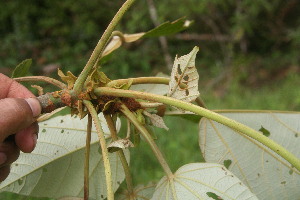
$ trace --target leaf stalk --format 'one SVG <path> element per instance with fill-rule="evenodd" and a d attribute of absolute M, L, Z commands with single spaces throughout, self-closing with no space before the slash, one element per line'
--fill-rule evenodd
<path fill-rule="evenodd" d="M 106 45 L 110 38 L 110 37 L 116 26 L 121 19 L 125 13 L 131 6 L 135 1 L 136 0 L 127 0 L 118 11 L 114 17 L 101 37 L 91 56 L 88 61 L 86 65 L 80 74 L 76 81 L 74 85 L 74 91 L 79 94 L 82 90 L 85 81 L 92 70 L 98 59 L 101 55 L 104 50 Z"/>
<path fill-rule="evenodd" d="M 84 104 L 87 108 L 94 122 L 97 132 L 99 139 L 101 149 L 102 153 L 103 160 L 105 171 L 106 182 L 107 192 L 107 199 L 109 200 L 113 200 L 114 198 L 114 193 L 112 185 L 112 175 L 110 163 L 108 155 L 108 152 L 105 139 L 103 130 L 101 124 L 100 119 L 99 119 L 96 111 L 93 105 L 90 101 L 84 100 L 83 102 Z"/>
<path fill-rule="evenodd" d="M 155 155 L 162 167 L 168 179 L 172 179 L 173 178 L 173 174 L 170 168 L 162 154 L 147 129 L 142 125 L 140 123 L 134 114 L 123 104 L 121 106 L 121 110 L 124 115 L 129 119 L 140 132 L 143 136 L 150 146 Z"/>
<path fill-rule="evenodd" d="M 132 179 L 130 171 L 128 162 L 127 161 L 124 153 L 122 149 L 120 149 L 117 153 L 121 161 L 124 171 L 127 185 L 127 189 L 129 193 L 129 194 L 133 194 L 133 186 Z M 114 141 L 118 140 L 117 132 L 115 126 L 114 122 L 111 116 L 109 115 L 104 115 L 105 118 L 113 140 Z"/>
<path fill-rule="evenodd" d="M 272 150 L 286 160 L 292 165 L 300 172 L 300 159 L 283 147 L 274 141 L 265 136 L 259 132 L 245 125 L 233 120 L 219 114 L 198 106 L 191 103 L 184 102 L 176 99 L 164 96 L 141 92 L 125 90 L 103 87 L 94 89 L 94 93 L 97 95 L 108 95 L 120 97 L 126 97 L 146 100 L 163 103 L 169 105 L 189 111 L 220 123 L 242 133 L 258 141 Z"/>
<path fill-rule="evenodd" d="M 87 130 L 86 141 L 85 155 L 84 172 L 84 200 L 88 200 L 89 196 L 89 167 L 90 149 L 91 136 L 92 124 L 92 118 L 90 114 L 88 116 Z"/>

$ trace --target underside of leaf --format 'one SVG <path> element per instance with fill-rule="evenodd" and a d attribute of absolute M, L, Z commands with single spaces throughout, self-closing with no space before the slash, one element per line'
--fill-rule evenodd
<path fill-rule="evenodd" d="M 169 89 L 168 96 L 178 99 L 183 101 L 190 102 L 194 101 L 199 95 L 198 86 L 199 77 L 195 64 L 196 55 L 199 50 L 198 46 L 194 48 L 189 54 L 179 57 L 179 58 L 176 56 L 172 70 L 171 77 L 169 85 Z M 185 84 L 185 87 L 181 86 Z"/>

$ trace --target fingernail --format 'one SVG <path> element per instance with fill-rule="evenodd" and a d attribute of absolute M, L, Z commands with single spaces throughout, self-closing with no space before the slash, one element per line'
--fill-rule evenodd
<path fill-rule="evenodd" d="M 0 165 L 4 164 L 6 162 L 7 158 L 6 154 L 1 152 L 0 153 Z"/>
<path fill-rule="evenodd" d="M 40 115 L 41 113 L 41 106 L 39 102 L 36 98 L 29 98 L 25 99 L 29 105 L 32 111 L 33 115 L 33 117 L 36 117 Z"/>

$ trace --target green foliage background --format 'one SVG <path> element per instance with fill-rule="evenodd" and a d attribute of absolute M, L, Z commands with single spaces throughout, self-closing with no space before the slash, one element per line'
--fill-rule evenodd
<path fill-rule="evenodd" d="M 172 21 L 184 16 L 194 21 L 193 27 L 179 34 L 167 37 L 170 55 L 174 58 L 176 54 L 182 55 L 187 53 L 195 46 L 199 46 L 200 50 L 196 61 L 200 79 L 200 92 L 208 107 L 212 109 L 247 109 L 300 110 L 299 88 L 300 84 L 300 2 L 296 0 L 286 1 L 282 0 L 228 0 L 224 1 L 206 0 L 187 0 L 183 1 L 171 0 L 154 1 L 157 11 L 159 22 Z M 54 0 L 12 0 L 0 2 L 0 73 L 10 74 L 15 66 L 26 58 L 33 58 L 32 75 L 44 75 L 56 77 L 56 68 L 60 67 L 63 71 L 71 70 L 74 74 L 79 74 L 104 30 L 123 1 L 95 0 L 78 1 L 66 0 L 62 1 Z M 162 49 L 158 39 L 153 38 L 126 45 L 114 53 L 107 62 L 103 65 L 103 69 L 110 78 L 119 78 L 154 75 L 161 70 L 169 75 L 170 71 L 166 65 Z M 170 132 L 158 130 L 158 143 L 163 150 L 173 170 L 186 163 L 201 160 L 197 145 L 197 125 L 190 122 L 182 123 L 172 123 L 173 118 L 169 117 L 165 121 L 170 128 Z M 139 0 L 126 14 L 118 28 L 121 32 L 132 33 L 151 30 L 154 26 L 149 14 L 147 0 Z M 151 154 L 149 149 L 140 147 L 133 152 L 136 158 L 131 162 L 136 174 L 134 178 L 136 183 L 146 182 L 160 177 L 162 173 L 155 159 Z M 19 197 L 7 195 L 4 199 L 24 199 Z M 143 160 L 150 160 L 144 164 Z"/>

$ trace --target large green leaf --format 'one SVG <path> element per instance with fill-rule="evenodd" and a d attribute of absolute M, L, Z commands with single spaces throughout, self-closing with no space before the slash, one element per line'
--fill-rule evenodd
<path fill-rule="evenodd" d="M 177 170 L 172 179 L 168 179 L 167 177 L 163 177 L 157 185 L 156 190 L 153 195 L 152 200 L 202 200 L 211 199 L 210 197 L 214 196 L 218 199 L 229 200 L 257 200 L 256 196 L 252 193 L 250 191 L 244 184 L 222 165 L 209 163 L 191 163 L 184 166 Z"/>
<path fill-rule="evenodd" d="M 30 196 L 59 198 L 62 197 L 83 197 L 83 191 L 84 154 L 86 131 L 87 118 L 80 120 L 69 115 L 64 116 L 59 116 L 40 123 L 40 130 L 38 142 L 34 151 L 29 154 L 22 153 L 19 158 L 12 166 L 11 172 L 8 178 L 0 184 L 1 191 L 7 191 Z M 106 199 L 106 190 L 104 170 L 102 158 L 99 147 L 98 138 L 93 127 L 91 144 L 90 165 L 90 197 L 93 199 Z M 116 154 L 110 154 L 110 160 L 112 171 L 113 185 L 114 191 L 118 188 L 124 177 L 122 166 Z M 109 131 L 107 126 L 103 124 L 104 131 L 107 135 Z M 127 158 L 129 159 L 128 151 L 126 151 Z M 118 130 L 121 124 L 118 121 Z"/>
<path fill-rule="evenodd" d="M 200 146 L 205 158 L 206 162 L 215 162 L 227 165 L 230 171 L 231 171 L 244 182 L 243 183 L 249 187 L 252 192 L 256 194 L 259 199 L 266 200 L 299 200 L 300 194 L 300 173 L 295 169 L 286 161 L 260 143 L 248 137 L 225 126 L 207 119 L 203 118 L 200 123 Z M 262 134 L 269 133 L 269 138 L 280 144 L 300 159 L 300 113 L 277 112 L 241 111 L 232 111 L 219 113 L 240 122 L 254 129 L 262 132 Z"/>
<path fill-rule="evenodd" d="M 12 74 L 12 78 L 22 77 L 27 75 L 29 69 L 32 63 L 32 59 L 27 59 L 21 62 L 21 63 L 17 65 Z"/>

